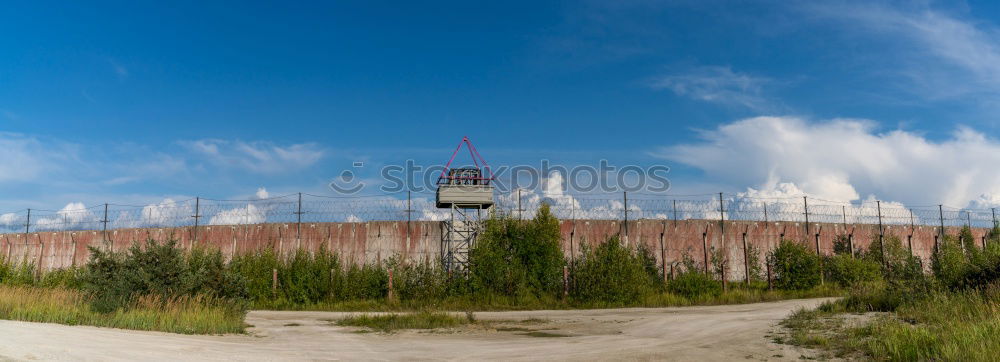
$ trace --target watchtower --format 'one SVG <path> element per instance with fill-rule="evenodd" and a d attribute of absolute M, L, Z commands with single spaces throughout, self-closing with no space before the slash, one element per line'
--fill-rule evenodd
<path fill-rule="evenodd" d="M 494 176 L 491 169 L 467 137 L 463 137 L 438 179 L 437 185 L 436 204 L 438 208 L 446 208 L 451 210 L 449 220 L 444 223 L 445 229 L 442 235 L 442 262 L 447 271 L 468 269 L 468 254 L 483 227 L 484 211 L 489 211 L 494 204 L 492 183 Z M 469 150 L 474 166 L 454 168 L 450 167 L 463 145 Z"/>

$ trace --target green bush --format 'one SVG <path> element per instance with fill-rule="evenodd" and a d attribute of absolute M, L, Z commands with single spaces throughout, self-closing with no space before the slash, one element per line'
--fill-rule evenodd
<path fill-rule="evenodd" d="M 476 291 L 507 296 L 532 295 L 554 295 L 561 289 L 562 269 L 566 263 L 560 245 L 561 238 L 558 220 L 552 215 L 548 205 L 543 205 L 532 220 L 524 221 L 506 217 L 495 218 L 487 220 L 485 229 L 470 252 L 469 257 L 471 287 Z"/>
<path fill-rule="evenodd" d="M 988 236 L 990 240 L 984 250 L 976 246 L 968 227 L 964 227 L 956 240 L 954 236 L 946 236 L 943 241 L 939 243 L 938 250 L 932 257 L 932 270 L 936 279 L 944 286 L 953 290 L 973 288 L 978 289 L 994 284 L 1000 279 L 1000 243 L 997 239 L 1000 235 L 997 229 L 992 230 Z"/>
<path fill-rule="evenodd" d="M 899 281 L 908 280 L 917 280 L 923 278 L 923 270 L 921 264 L 920 259 L 911 255 L 911 251 L 906 247 L 904 247 L 899 237 L 895 235 L 885 235 L 880 238 L 877 234 L 872 236 L 872 241 L 867 251 L 863 251 L 858 253 L 859 258 L 882 266 L 883 279 Z"/>
<path fill-rule="evenodd" d="M 833 242 L 833 250 L 835 255 L 852 255 L 850 235 L 839 234 L 835 238 Z"/>
<path fill-rule="evenodd" d="M 205 251 L 192 252 L 187 259 L 173 240 L 161 244 L 149 239 L 144 246 L 135 244 L 125 252 L 112 252 L 90 247 L 91 256 L 82 279 L 81 288 L 89 295 L 93 310 L 104 313 L 115 311 L 133 304 L 141 297 L 153 296 L 165 301 L 177 297 L 204 294 L 236 301 L 246 296 L 247 292 L 242 278 L 227 272 L 222 261 L 221 253 Z"/>
<path fill-rule="evenodd" d="M 719 296 L 722 292 L 722 287 L 721 282 L 702 272 L 695 269 L 696 270 L 687 270 L 681 273 L 673 280 L 667 284 L 668 291 L 682 296 L 688 298 L 694 298 L 699 296 L 708 295 Z"/>
<path fill-rule="evenodd" d="M 844 287 L 849 287 L 861 283 L 881 280 L 881 266 L 878 264 L 869 260 L 852 258 L 849 254 L 840 254 L 825 258 L 823 265 L 827 279 Z"/>
<path fill-rule="evenodd" d="M 35 283 L 35 265 L 31 262 L 14 263 L 0 258 L 0 284 L 15 286 L 32 285 Z"/>
<path fill-rule="evenodd" d="M 232 258 L 228 266 L 229 270 L 234 274 L 242 276 L 245 280 L 248 294 L 251 301 L 256 304 L 263 304 L 274 300 L 276 296 L 272 289 L 272 284 L 273 270 L 279 268 L 281 262 L 276 253 L 270 248 L 236 256 Z"/>
<path fill-rule="evenodd" d="M 633 250 L 624 245 L 618 237 L 614 237 L 593 249 L 584 246 L 582 255 L 576 264 L 572 273 L 574 277 L 572 294 L 575 299 L 588 302 L 600 302 L 618 305 L 623 305 L 636 302 L 643 296 L 656 290 L 659 278 L 654 263 L 652 268 L 649 267 L 649 254 L 641 249 Z"/>
<path fill-rule="evenodd" d="M 780 244 L 769 256 L 769 261 L 773 267 L 775 286 L 780 289 L 793 290 L 801 290 L 813 288 L 821 282 L 820 258 L 804 245 L 787 240 L 783 240 Z"/>

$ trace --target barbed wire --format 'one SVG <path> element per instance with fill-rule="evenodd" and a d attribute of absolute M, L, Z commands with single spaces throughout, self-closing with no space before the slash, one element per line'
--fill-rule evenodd
<path fill-rule="evenodd" d="M 681 195 L 634 193 L 549 194 L 525 189 L 495 194 L 495 210 L 501 214 L 532 219 L 543 204 L 547 204 L 555 216 L 562 219 L 627 220 L 651 219 L 656 220 L 713 220 L 775 222 L 810 222 L 862 224 L 994 227 L 996 220 L 995 209 L 958 208 L 941 205 L 907 206 L 901 203 L 870 200 L 854 203 L 807 197 L 749 197 L 738 194 L 709 194 Z M 90 206 L 73 203 L 60 210 L 29 209 L 0 214 L 0 233 L 17 233 L 51 231 L 109 230 L 133 228 L 155 228 L 222 225 L 247 225 L 273 223 L 298 223 L 393 221 L 437 221 L 449 219 L 451 210 L 437 208 L 433 193 L 404 191 L 377 195 L 338 195 L 290 194 L 267 198 L 240 200 L 226 200 L 195 198 L 176 201 L 167 199 L 155 204 L 131 205 L 109 203 Z"/>

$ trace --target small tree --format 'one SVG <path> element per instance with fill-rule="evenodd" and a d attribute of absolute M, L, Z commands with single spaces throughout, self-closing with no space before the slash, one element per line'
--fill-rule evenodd
<path fill-rule="evenodd" d="M 800 290 L 812 288 L 820 283 L 820 258 L 804 245 L 787 240 L 783 240 L 779 246 L 770 254 L 769 261 L 774 267 L 775 286 L 781 289 Z"/>

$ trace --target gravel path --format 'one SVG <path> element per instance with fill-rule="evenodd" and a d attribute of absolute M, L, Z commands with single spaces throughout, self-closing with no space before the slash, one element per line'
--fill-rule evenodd
<path fill-rule="evenodd" d="M 345 360 L 719 360 L 791 360 L 800 358 L 800 351 L 792 347 L 774 344 L 769 337 L 778 322 L 796 309 L 815 306 L 826 299 L 807 299 L 743 305 L 669 308 L 502 312 L 481 312 L 474 314 L 480 323 L 475 326 L 433 331 L 405 331 L 391 334 L 359 333 L 357 329 L 334 326 L 331 322 L 350 313 L 252 311 L 247 318 L 247 323 L 254 326 L 247 335 L 193 336 L 89 327 L 7 321 L 0 321 L 0 360 Z"/>

